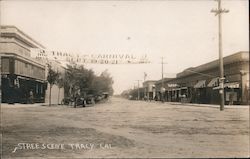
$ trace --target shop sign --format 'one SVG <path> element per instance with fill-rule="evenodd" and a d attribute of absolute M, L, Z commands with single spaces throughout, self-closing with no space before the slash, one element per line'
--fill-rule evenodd
<path fill-rule="evenodd" d="M 173 88 L 178 87 L 180 86 L 177 84 L 168 84 L 167 83 L 168 87 L 172 88 L 175 87 Z"/>

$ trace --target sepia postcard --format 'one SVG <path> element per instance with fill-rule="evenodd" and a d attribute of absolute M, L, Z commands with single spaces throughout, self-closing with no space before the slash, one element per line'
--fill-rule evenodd
<path fill-rule="evenodd" d="M 0 154 L 2 159 L 23 158 L 57 158 L 64 159 L 73 158 L 250 158 L 249 117 L 249 2 L 245 0 L 50 0 L 0 0 L 0 101 L 1 123 Z"/>

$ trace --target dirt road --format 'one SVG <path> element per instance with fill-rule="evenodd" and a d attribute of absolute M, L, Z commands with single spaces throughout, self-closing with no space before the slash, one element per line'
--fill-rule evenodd
<path fill-rule="evenodd" d="M 53 158 L 57 157 L 64 158 L 115 157 L 130 157 L 134 158 L 163 157 L 241 157 L 249 157 L 249 107 L 225 109 L 225 111 L 220 111 L 216 108 L 208 107 L 199 107 L 180 105 L 172 105 L 168 103 L 162 103 L 138 101 L 130 101 L 125 99 L 113 98 L 108 102 L 85 108 L 75 108 L 64 106 L 57 106 L 21 105 L 7 105 L 3 104 L 1 109 L 2 137 L 2 158 L 30 157 Z"/>

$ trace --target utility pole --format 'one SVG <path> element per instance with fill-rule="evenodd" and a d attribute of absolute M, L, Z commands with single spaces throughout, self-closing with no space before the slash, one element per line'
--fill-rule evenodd
<path fill-rule="evenodd" d="M 2 59 L 1 61 L 2 57 L 1 52 L 0 53 L 0 110 L 1 110 L 2 96 Z M 0 40 L 1 38 L 1 33 L 0 34 Z M 1 32 L 1 28 L 0 31 Z M 0 27 L 1 27 L 1 26 L 0 25 Z"/>
<path fill-rule="evenodd" d="M 162 73 L 161 86 L 161 99 L 163 103 L 164 101 L 163 97 L 164 99 L 164 95 L 163 95 L 165 92 L 164 83 L 163 78 L 164 80 L 164 72 L 163 68 L 164 64 L 167 64 L 163 62 L 164 57 L 161 57 L 161 61 Z"/>
<path fill-rule="evenodd" d="M 142 80 L 137 80 L 138 82 L 138 101 L 140 99 L 140 95 L 139 86 L 139 81 L 140 81 Z"/>
<path fill-rule="evenodd" d="M 144 90 L 144 99 L 147 95 L 148 96 L 147 93 L 147 86 L 145 82 L 146 80 L 147 74 L 148 73 L 144 72 L 144 81 L 143 82 L 144 86 L 143 85 Z M 148 100 L 148 97 L 146 99 L 143 100 Z M 144 87 L 145 86 L 145 89 Z"/>
<path fill-rule="evenodd" d="M 213 9 L 210 11 L 215 13 L 215 16 L 218 15 L 218 33 L 219 39 L 218 37 L 219 47 L 219 61 L 220 77 L 220 91 L 219 89 L 220 97 L 221 97 L 220 100 L 221 100 L 220 103 L 220 111 L 224 110 L 224 79 L 225 81 L 224 74 L 223 61 L 223 57 L 222 40 L 222 29 L 221 18 L 222 20 L 221 14 L 224 13 L 228 13 L 229 11 L 230 10 L 222 9 L 221 6 L 221 0 L 216 0 L 218 3 L 218 7 L 217 9 Z"/>
<path fill-rule="evenodd" d="M 163 75 L 164 77 L 163 72 L 163 58 L 165 57 L 161 57 L 161 61 L 162 69 L 162 74 L 161 87 L 163 88 L 164 83 L 163 82 Z"/>
<path fill-rule="evenodd" d="M 1 47 L 0 49 L 0 114 L 2 111 L 2 106 L 1 108 L 2 98 L 2 62 Z M 3 133 L 1 133 L 0 142 L 0 144 L 1 148 L 0 153 L 3 154 L 2 152 L 3 146 Z M 2 34 L 1 25 L 1 10 L 0 12 L 0 42 L 2 42 L 2 36 L 1 32 Z M 3 124 L 2 126 L 2 114 L 0 117 L 0 131 L 2 132 L 3 129 L 2 128 Z M 0 7 L 1 9 L 2 5 L 1 3 L 2 3 L 0 0 Z"/>

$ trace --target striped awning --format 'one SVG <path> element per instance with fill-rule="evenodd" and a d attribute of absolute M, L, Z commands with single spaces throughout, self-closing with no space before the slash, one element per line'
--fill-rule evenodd
<path fill-rule="evenodd" d="M 202 88 L 206 87 L 206 80 L 201 80 L 197 82 L 194 86 L 194 88 Z"/>
<path fill-rule="evenodd" d="M 214 87 L 219 85 L 219 78 L 217 77 L 215 78 L 214 78 L 208 83 L 207 87 Z"/>

